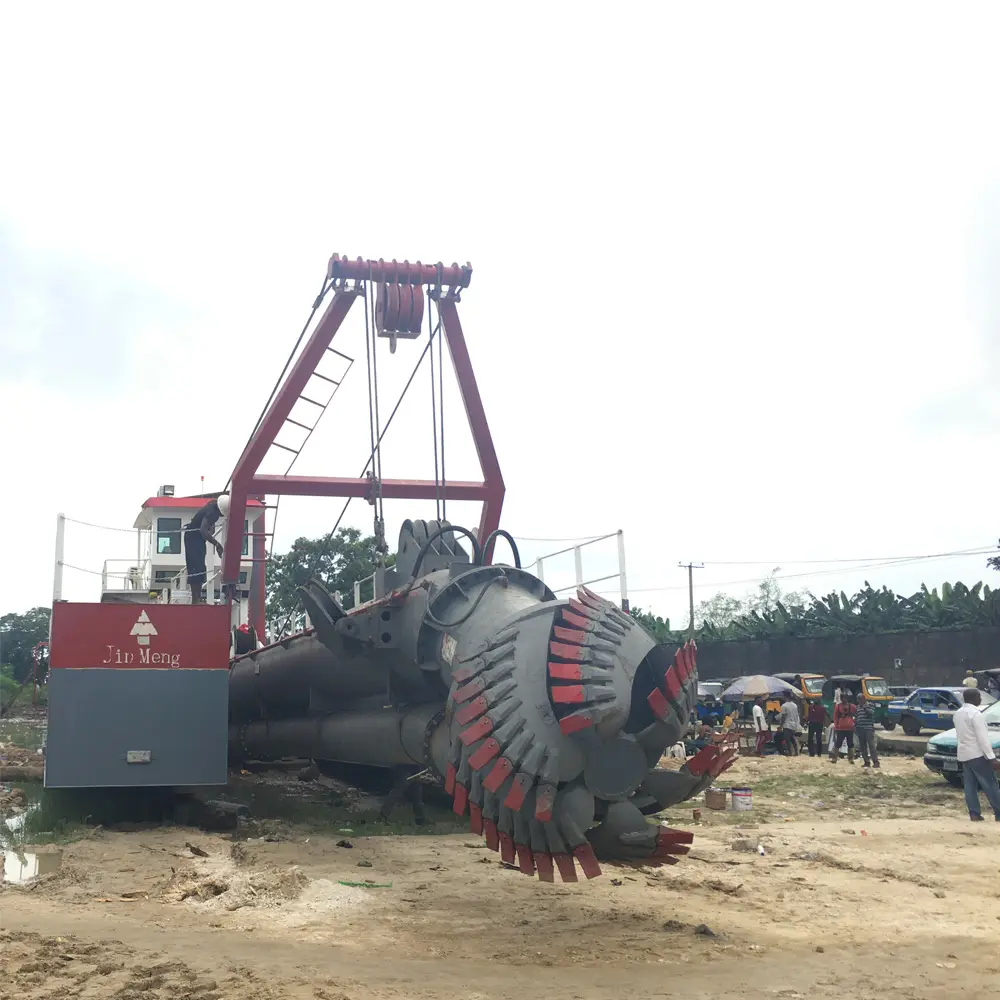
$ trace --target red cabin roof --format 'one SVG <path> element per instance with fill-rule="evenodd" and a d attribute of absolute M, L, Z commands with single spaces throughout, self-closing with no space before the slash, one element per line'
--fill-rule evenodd
<path fill-rule="evenodd" d="M 207 501 L 214 497 L 207 496 L 181 497 L 150 497 L 142 504 L 142 508 L 195 508 L 200 507 Z M 246 502 L 246 507 L 257 508 L 265 506 L 261 501 L 249 497 Z"/>

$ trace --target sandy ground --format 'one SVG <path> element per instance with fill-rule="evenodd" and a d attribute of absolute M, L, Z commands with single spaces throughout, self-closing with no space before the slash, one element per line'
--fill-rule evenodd
<path fill-rule="evenodd" d="M 654 869 L 605 866 L 604 878 L 574 885 L 545 885 L 506 868 L 473 836 L 350 838 L 353 848 L 335 847 L 337 836 L 297 836 L 271 843 L 173 828 L 134 833 L 103 832 L 63 847 L 63 868 L 24 886 L 0 888 L 0 997 L 33 1000 L 80 997 L 128 1000 L 235 1000 L 409 998 L 529 998 L 714 997 L 723 998 L 823 997 L 927 1000 L 988 995 L 996 988 L 1000 896 L 994 876 L 1000 824 L 969 824 L 959 792 L 931 777 L 918 759 L 886 759 L 881 773 L 802 758 L 739 762 L 728 779 L 756 787 L 752 814 L 715 813 L 696 802 L 670 812 L 670 823 L 696 830 L 693 853 L 676 866 Z M 366 880 L 381 887 L 360 888 L 340 884 Z M 691 806 L 701 805 L 703 820 L 693 823 Z"/>

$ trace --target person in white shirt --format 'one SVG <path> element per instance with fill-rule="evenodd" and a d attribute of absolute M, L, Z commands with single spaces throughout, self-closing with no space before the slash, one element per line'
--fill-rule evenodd
<path fill-rule="evenodd" d="M 962 765 L 966 801 L 971 821 L 983 821 L 979 797 L 980 789 L 984 792 L 994 812 L 996 820 L 1000 822 L 1000 785 L 997 778 L 1000 762 L 996 758 L 987 726 L 979 707 L 981 702 L 981 693 L 977 688 L 969 687 L 963 693 L 964 705 L 954 713 L 953 721 L 958 741 L 957 756 Z"/>
<path fill-rule="evenodd" d="M 767 723 L 763 707 L 762 699 L 758 698 L 755 701 L 752 712 L 753 719 L 756 735 L 756 750 L 757 756 L 764 757 L 764 748 L 767 742 L 769 731 L 769 727 Z"/>
<path fill-rule="evenodd" d="M 962 685 L 968 688 L 978 688 L 978 681 L 971 670 L 966 672 L 966 676 L 963 680 Z"/>

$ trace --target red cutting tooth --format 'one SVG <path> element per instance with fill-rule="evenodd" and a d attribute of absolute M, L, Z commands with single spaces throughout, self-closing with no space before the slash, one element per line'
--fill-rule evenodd
<path fill-rule="evenodd" d="M 695 660 L 693 648 L 689 641 L 685 646 L 683 651 L 684 659 L 685 679 L 689 678 L 694 673 L 695 667 Z"/>
<path fill-rule="evenodd" d="M 503 757 L 500 757 L 489 772 L 483 779 L 483 786 L 489 791 L 494 792 L 498 791 L 502 784 L 513 771 L 513 766 L 510 761 Z"/>
<path fill-rule="evenodd" d="M 531 850 L 527 845 L 519 844 L 515 844 L 515 848 L 518 860 L 519 868 L 522 874 L 533 876 L 535 872 L 533 855 Z"/>
<path fill-rule="evenodd" d="M 655 716 L 660 719 L 664 719 L 667 715 L 669 710 L 669 705 L 663 694 L 658 688 L 654 688 L 647 697 L 647 701 Z"/>
<path fill-rule="evenodd" d="M 600 619 L 600 614 L 594 611 L 581 602 L 573 598 L 569 598 L 569 604 L 572 609 L 580 615 L 591 621 Z"/>
<path fill-rule="evenodd" d="M 582 685 L 571 685 L 561 686 L 553 686 L 551 690 L 553 701 L 558 704 L 580 704 L 584 702 L 585 698 L 585 693 Z"/>
<path fill-rule="evenodd" d="M 534 861 L 537 871 L 540 880 L 546 882 L 554 882 L 553 860 L 549 854 L 541 852 L 534 852 Z"/>
<path fill-rule="evenodd" d="M 468 789 L 462 784 L 456 782 L 453 803 L 453 811 L 456 815 L 460 816 L 464 815 L 468 799 Z"/>
<path fill-rule="evenodd" d="M 445 790 L 448 795 L 453 795 L 456 777 L 456 770 L 455 765 L 449 762 L 446 767 L 445 784 Z"/>
<path fill-rule="evenodd" d="M 510 835 L 504 832 L 499 832 L 499 843 L 501 858 L 504 863 L 513 864 L 515 859 L 515 849 L 513 841 Z"/>
<path fill-rule="evenodd" d="M 678 675 L 678 671 L 676 665 L 671 665 L 666 672 L 664 678 L 665 686 L 669 695 L 675 700 L 679 698 L 682 688 L 682 684 Z"/>
<path fill-rule="evenodd" d="M 558 656 L 571 661 L 578 662 L 582 661 L 585 655 L 585 651 L 583 647 L 578 645 L 569 645 L 564 643 L 560 643 L 553 640 L 550 643 L 550 651 L 553 656 Z"/>
<path fill-rule="evenodd" d="M 564 608 L 561 611 L 561 618 L 568 624 L 582 630 L 588 630 L 590 623 L 590 619 L 572 612 Z"/>
<path fill-rule="evenodd" d="M 673 663 L 678 672 L 678 675 L 683 679 L 684 675 L 683 668 L 683 658 L 682 649 L 680 646 L 675 652 Z"/>
<path fill-rule="evenodd" d="M 483 831 L 485 838 L 487 848 L 493 851 L 499 851 L 499 840 L 498 831 L 494 820 L 487 818 L 483 818 Z"/>
<path fill-rule="evenodd" d="M 548 662 L 548 673 L 550 678 L 556 680 L 578 681 L 582 679 L 582 667 L 577 663 L 566 663 Z"/>
<path fill-rule="evenodd" d="M 466 702 L 482 692 L 485 688 L 485 682 L 483 678 L 479 677 L 456 689 L 453 695 L 453 700 L 459 704 Z"/>
<path fill-rule="evenodd" d="M 737 755 L 736 750 L 731 749 L 726 751 L 720 752 L 716 759 L 710 765 L 709 770 L 713 777 L 716 777 L 731 766 L 735 762 Z"/>
<path fill-rule="evenodd" d="M 519 810 L 523 804 L 527 793 L 531 786 L 533 778 L 530 775 L 518 773 L 515 777 L 510 789 L 503 803 L 507 807 L 515 811 Z"/>
<path fill-rule="evenodd" d="M 716 748 L 712 745 L 707 745 L 700 750 L 691 758 L 687 762 L 686 767 L 689 773 L 697 777 L 705 773 L 715 759 L 717 753 Z"/>
<path fill-rule="evenodd" d="M 556 638 L 575 644 L 584 644 L 586 636 L 580 630 L 573 628 L 567 628 L 559 626 L 553 626 L 553 633 Z"/>
<path fill-rule="evenodd" d="M 604 612 L 604 604 L 603 600 L 583 586 L 578 588 L 577 595 L 582 602 L 596 611 L 600 612 Z"/>
<path fill-rule="evenodd" d="M 669 843 L 681 845 L 689 845 L 693 844 L 694 836 L 692 832 L 680 830 L 662 828 L 658 831 L 657 838 L 657 843 Z"/>
<path fill-rule="evenodd" d="M 552 859 L 558 868 L 562 882 L 577 882 L 578 878 L 576 872 L 573 856 L 565 853 L 552 853 Z"/>
<path fill-rule="evenodd" d="M 488 716 L 483 716 L 470 726 L 460 733 L 459 738 L 462 744 L 467 747 L 480 740 L 485 738 L 493 729 L 493 724 L 491 720 Z"/>
<path fill-rule="evenodd" d="M 559 723 L 562 735 L 571 735 L 571 734 L 592 726 L 594 723 L 592 717 L 586 714 L 580 713 L 575 713 L 562 718 Z"/>
<path fill-rule="evenodd" d="M 535 817 L 537 821 L 544 823 L 550 822 L 552 818 L 552 814 L 556 789 L 554 785 L 548 784 L 540 784 L 536 793 L 536 800 Z"/>
<path fill-rule="evenodd" d="M 486 740 L 482 744 L 469 759 L 469 766 L 474 770 L 478 771 L 493 759 L 499 755 L 501 751 L 501 747 L 496 739 L 491 738 Z"/>
<path fill-rule="evenodd" d="M 591 845 L 587 844 L 573 848 L 573 854 L 579 863 L 581 868 L 588 879 L 594 878 L 600 876 L 602 872 Z"/>
<path fill-rule="evenodd" d="M 473 676 L 473 671 L 471 667 L 461 667 L 452 672 L 452 682 L 459 685 L 464 683 Z"/>
<path fill-rule="evenodd" d="M 479 696 L 455 712 L 455 720 L 461 725 L 465 725 L 485 713 L 489 707 L 487 700 L 484 696 Z"/>
<path fill-rule="evenodd" d="M 688 854 L 690 850 L 689 841 L 685 843 L 664 838 L 662 831 L 658 836 L 654 850 L 654 857 L 660 858 L 665 860 L 669 863 L 673 863 L 673 859 L 669 856 L 679 856 Z"/>
<path fill-rule="evenodd" d="M 470 820 L 470 830 L 473 834 L 482 835 L 484 831 L 484 824 L 481 807 L 476 803 L 470 800 L 469 804 Z"/>

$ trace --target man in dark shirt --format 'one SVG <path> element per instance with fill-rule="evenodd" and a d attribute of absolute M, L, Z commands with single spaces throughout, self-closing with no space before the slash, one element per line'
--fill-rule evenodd
<path fill-rule="evenodd" d="M 808 751 L 810 756 L 823 756 L 823 733 L 826 721 L 826 711 L 822 702 L 818 699 L 809 703 L 807 718 L 808 728 Z"/>
<path fill-rule="evenodd" d="M 192 604 L 204 604 L 204 589 L 206 581 L 206 561 L 207 543 L 211 541 L 220 559 L 224 551 L 223 546 L 214 536 L 214 528 L 217 522 L 229 512 L 229 496 L 223 493 L 216 499 L 211 500 L 202 507 L 185 527 L 183 538 L 188 582 L 190 587 Z"/>
<path fill-rule="evenodd" d="M 865 769 L 871 766 L 879 768 L 880 764 L 877 752 L 877 741 L 875 733 L 874 713 L 871 705 L 862 693 L 858 695 L 855 718 L 855 732 L 859 748 L 863 757 Z"/>

